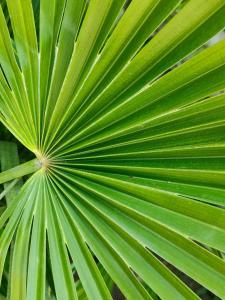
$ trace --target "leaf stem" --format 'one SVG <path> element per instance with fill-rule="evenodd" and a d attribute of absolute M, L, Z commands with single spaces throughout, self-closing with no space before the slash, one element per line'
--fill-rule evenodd
<path fill-rule="evenodd" d="M 41 165 L 38 159 L 34 159 L 30 161 L 22 164 L 10 169 L 0 173 L 0 184 L 10 181 L 23 176 L 33 173 L 41 168 Z"/>

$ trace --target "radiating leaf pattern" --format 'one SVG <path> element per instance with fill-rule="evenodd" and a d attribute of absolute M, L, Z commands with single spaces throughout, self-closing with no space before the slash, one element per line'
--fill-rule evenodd
<path fill-rule="evenodd" d="M 0 3 L 0 120 L 24 146 L 36 155 L 36 159 L 0 174 L 0 184 L 12 179 L 1 198 L 18 183 L 18 177 L 33 173 L 23 186 L 18 195 L 14 194 L 7 203 L 7 208 L 0 208 L 0 280 L 7 268 L 9 250 L 11 258 L 9 280 L 8 299 L 55 299 L 86 299 L 101 300 L 112 299 L 112 281 L 116 284 L 126 298 L 131 300 L 152 299 L 157 295 L 163 300 L 200 299 L 197 295 L 171 271 L 165 261 L 179 269 L 219 297 L 225 299 L 225 264 L 223 258 L 225 244 L 225 39 L 209 47 L 202 46 L 225 27 L 225 0 L 131 0 L 47 0 L 7 0 Z M 78 279 L 75 283 L 74 271 Z"/>

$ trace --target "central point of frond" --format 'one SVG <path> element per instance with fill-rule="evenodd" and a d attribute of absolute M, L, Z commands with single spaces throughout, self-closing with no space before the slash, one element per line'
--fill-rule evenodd
<path fill-rule="evenodd" d="M 44 170 L 47 170 L 49 168 L 50 164 L 50 160 L 48 158 L 38 151 L 35 151 L 35 154 L 40 164 L 40 168 Z"/>

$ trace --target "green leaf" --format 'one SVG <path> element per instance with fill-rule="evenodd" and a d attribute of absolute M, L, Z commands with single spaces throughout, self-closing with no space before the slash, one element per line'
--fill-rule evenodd
<path fill-rule="evenodd" d="M 225 299 L 225 266 L 224 262 L 225 242 L 225 146 L 224 130 L 225 126 L 225 39 L 219 40 L 225 27 L 225 0 L 130 0 L 78 0 L 0 0 L 0 123 L 0 186 L 0 298 L 37 300 L 42 299 L 112 299 L 116 285 L 125 299 L 159 299 L 166 300 L 203 298 L 199 291 L 188 287 L 184 276 L 188 276 L 188 282 L 195 281 L 221 299 Z M 24 185 L 19 181 L 23 177 Z"/>
<path fill-rule="evenodd" d="M 33 173 L 39 169 L 40 169 L 41 165 L 39 161 L 37 159 L 33 159 L 35 160 L 30 161 L 15 167 L 1 173 L 0 174 L 0 184 L 7 182 L 20 177 Z"/>
<path fill-rule="evenodd" d="M 81 278 L 82 284 L 88 297 L 93 297 L 93 299 L 112 299 L 107 288 L 93 258 L 86 245 L 81 235 L 77 229 L 72 218 L 69 214 L 67 210 L 62 211 L 62 209 L 58 205 L 57 211 L 60 217 L 65 234 L 69 250 L 73 260 L 74 260 L 79 277 Z M 76 260 L 76 256 L 78 256 L 77 262 Z"/>
<path fill-rule="evenodd" d="M 0 264 L 0 279 L 2 278 L 2 274 L 5 261 L 8 250 L 11 242 L 19 224 L 25 207 L 28 200 L 28 207 L 29 205 L 29 199 L 32 204 L 32 200 L 36 197 L 36 190 L 40 183 L 40 174 L 38 173 L 28 181 L 22 189 L 18 197 L 17 201 L 13 201 L 13 202 L 5 211 L 2 215 L 0 221 L 0 230 L 8 219 L 9 220 L 4 229 L 0 237 L 0 251 L 1 255 Z M 14 292 L 16 291 L 12 291 L 12 293 Z"/>
<path fill-rule="evenodd" d="M 9 142 L 0 142 L 0 153 L 1 171 L 4 171 L 11 168 L 16 166 L 19 165 L 19 159 L 17 145 L 13 143 Z M 0 199 L 5 196 L 6 198 L 7 204 L 9 205 L 11 201 L 13 201 L 16 196 L 19 192 L 20 189 L 22 185 L 22 181 L 18 179 L 16 179 L 9 183 L 4 184 L 4 188 L 5 194 L 3 191 L 3 193 L 0 197 Z"/>
<path fill-rule="evenodd" d="M 45 213 L 46 209 L 45 204 L 45 197 L 44 189 L 43 187 L 39 194 L 40 201 L 36 201 L 35 206 L 33 213 L 33 221 L 31 234 L 30 241 L 30 246 L 28 267 L 27 274 L 27 298 L 34 299 L 45 299 L 46 265 L 46 223 L 45 219 L 46 215 Z M 38 266 L 36 261 L 38 260 Z"/>
<path fill-rule="evenodd" d="M 129 86 L 138 81 L 138 74 L 140 77 L 141 86 L 138 84 L 138 90 L 139 92 L 143 86 L 145 81 L 142 79 L 143 74 L 145 75 L 149 68 L 151 71 L 154 66 L 157 71 L 153 73 L 152 79 L 156 78 L 159 74 L 178 61 L 190 52 L 199 46 L 210 38 L 210 32 L 210 31 L 205 30 L 204 21 L 207 24 L 209 16 L 216 15 L 210 20 L 210 24 L 218 24 L 217 30 L 209 25 L 209 27 L 216 31 L 211 33 L 213 35 L 214 34 L 225 26 L 223 16 L 225 8 L 223 1 L 220 0 L 216 1 L 211 0 L 206 2 L 202 0 L 191 1 L 184 7 L 182 11 L 173 18 L 138 54 L 127 66 L 104 91 L 95 97 L 87 109 L 91 109 L 89 114 L 87 114 L 78 128 L 78 136 L 81 136 L 80 127 L 83 123 L 87 129 L 86 121 L 92 121 L 92 125 L 97 126 L 93 120 L 93 116 L 98 115 L 100 111 L 104 117 L 108 119 L 109 124 L 110 120 L 105 112 L 110 111 L 115 107 L 114 102 L 117 107 L 119 103 L 134 95 L 137 91 L 132 89 L 132 92 L 128 93 L 128 96 L 122 94 Z M 92 80 L 88 78 L 88 82 L 81 90 L 80 103 L 86 99 L 96 85 L 96 81 L 92 85 Z M 169 52 L 174 49 L 173 55 L 171 54 L 173 61 L 165 62 L 162 63 L 163 68 L 160 69 L 157 64 Z M 201 27 L 200 32 L 193 36 L 192 40 L 186 40 L 196 27 L 197 28 Z M 93 70 L 93 80 L 97 80 L 101 79 L 95 73 L 97 67 L 101 65 L 101 61 Z M 222 23 L 217 23 L 218 17 L 217 12 L 220 11 L 220 19 Z M 177 51 L 176 46 L 177 44 L 182 49 L 181 54 Z M 147 80 L 146 84 L 150 82 L 151 78 L 148 72 Z M 73 119 L 73 126 L 74 128 L 77 120 Z M 71 133 L 73 141 L 75 138 L 71 131 Z M 188 18 L 189 22 L 182 22 Z M 86 86 L 90 87 L 87 91 L 85 90 Z M 69 110 L 68 112 L 72 114 L 75 112 Z M 184 40 L 185 44 L 179 45 Z M 111 106 L 108 104 L 114 101 Z M 94 110 L 91 108 L 95 105 Z M 105 69 L 101 75 L 103 76 Z M 87 135 L 86 130 L 84 135 Z M 137 103 L 138 99 L 134 102 Z M 139 107 L 142 107 L 140 103 Z M 95 130 L 93 127 L 93 133 Z"/>
<path fill-rule="evenodd" d="M 116 251 L 119 251 L 126 263 L 132 268 L 134 272 L 137 272 L 144 281 L 148 284 L 151 280 L 153 289 L 162 297 L 165 297 L 166 293 L 171 298 L 174 296 L 182 298 L 187 296 L 196 299 L 195 295 L 190 291 L 177 279 L 155 258 L 149 253 L 138 243 L 121 228 L 111 222 L 108 218 L 104 218 L 103 215 L 95 215 L 94 210 L 89 215 L 89 208 L 81 208 L 84 198 L 77 199 L 76 193 L 72 198 L 74 204 L 81 212 L 85 216 L 89 219 L 93 227 L 94 223 L 96 228 L 101 235 L 105 237 L 106 241 L 111 244 Z M 150 269 L 146 266 L 151 265 Z M 167 282 L 162 281 L 166 278 Z M 135 257 L 135 260 L 130 258 Z M 76 198 L 78 201 L 77 203 Z"/>
<path fill-rule="evenodd" d="M 77 178 L 73 182 L 78 184 L 84 191 L 77 191 L 80 197 L 86 200 L 92 207 L 91 209 L 98 208 L 99 213 L 107 216 L 125 230 L 157 254 L 161 256 L 196 280 L 210 289 L 219 295 L 223 295 L 223 278 L 219 279 L 220 276 L 224 276 L 224 270 L 225 266 L 220 260 L 192 242 L 183 238 L 183 237 L 156 222 L 153 221 L 154 217 L 149 218 L 147 213 L 144 212 L 149 210 L 144 205 L 142 210 L 138 209 L 142 206 L 142 203 L 131 205 L 132 201 L 132 198 L 121 194 L 114 190 L 112 194 L 110 190 L 98 185 Z M 141 199 L 134 199 L 133 203 L 141 202 Z M 212 269 L 208 270 L 210 264 Z M 192 257 L 189 258 L 190 252 Z"/>
<path fill-rule="evenodd" d="M 54 281 L 56 292 L 57 298 L 62 299 L 77 299 L 77 297 L 74 284 L 73 285 L 73 280 L 69 258 L 67 254 L 67 250 L 62 233 L 62 230 L 57 217 L 56 212 L 52 203 L 52 198 L 49 191 L 45 194 L 48 197 L 46 202 L 47 224 L 47 232 L 49 247 L 51 261 Z"/>
<path fill-rule="evenodd" d="M 34 124 L 36 132 L 38 129 L 37 119 L 37 115 L 38 85 L 38 51 L 36 34 L 35 25 L 34 21 L 33 14 L 32 4 L 30 0 L 26 0 L 21 2 L 20 0 L 13 1 L 11 0 L 7 0 L 7 4 L 14 35 L 14 39 L 16 47 L 16 52 L 19 59 L 19 64 L 22 71 L 23 78 L 25 82 L 27 98 L 29 103 L 29 107 L 32 117 L 33 122 L 30 124 Z M 37 132 L 36 135 L 37 138 Z"/>
<path fill-rule="evenodd" d="M 207 49 L 161 78 L 145 89 L 136 95 L 119 104 L 113 109 L 93 123 L 84 130 L 79 132 L 72 140 L 78 140 L 78 144 L 73 149 L 92 143 L 108 139 L 120 135 L 136 131 L 142 128 L 155 117 L 159 115 L 163 115 L 208 96 L 217 91 L 225 87 L 225 83 L 224 79 L 225 69 L 224 65 L 225 59 L 224 55 L 225 41 L 221 42 Z M 79 142 L 82 136 L 86 136 L 82 140 L 87 139 L 87 142 Z M 95 135 L 90 138 L 87 137 L 93 133 Z M 70 140 L 66 143 L 72 143 Z"/>

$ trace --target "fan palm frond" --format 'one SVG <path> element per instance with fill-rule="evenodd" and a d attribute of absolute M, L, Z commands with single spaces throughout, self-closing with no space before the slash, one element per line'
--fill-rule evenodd
<path fill-rule="evenodd" d="M 172 265 L 221 298 L 225 300 L 225 263 L 222 256 L 225 251 L 225 136 L 225 39 L 209 47 L 205 44 L 225 27 L 225 0 L 190 0 L 185 2 L 177 0 L 132 0 L 129 4 L 124 0 L 43 0 L 39 1 L 23 0 L 0 1 L 0 121 L 37 158 L 19 165 L 17 150 L 11 145 L 1 144 L 2 153 L 7 153 L 10 164 L 1 163 L 0 184 L 8 182 L 0 196 L 0 200 L 11 191 L 10 201 L 0 206 L 0 279 L 8 278 L 8 287 L 0 297 L 8 296 L 11 300 L 38 299 L 112 299 L 112 282 L 116 284 L 126 299 L 136 300 L 157 298 L 171 300 L 200 298 L 170 269 Z M 22 187 L 19 178 L 31 174 Z"/>

